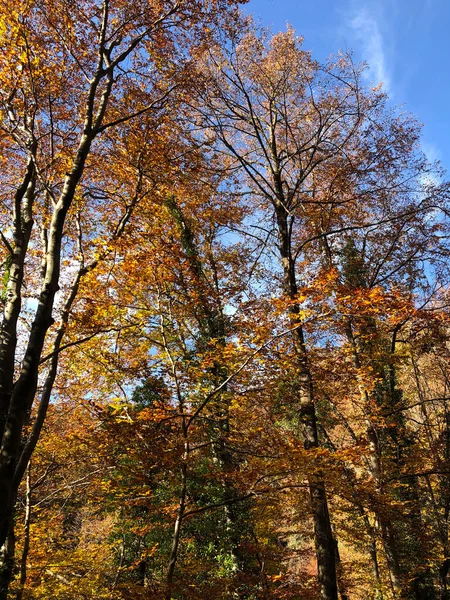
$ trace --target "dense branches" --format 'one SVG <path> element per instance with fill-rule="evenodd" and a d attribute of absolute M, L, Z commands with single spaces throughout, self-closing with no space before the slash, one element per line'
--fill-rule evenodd
<path fill-rule="evenodd" d="M 447 598 L 450 436 L 448 402 L 448 188 L 437 165 L 430 165 L 420 150 L 420 130 L 413 118 L 391 108 L 381 89 L 366 90 L 350 55 L 341 54 L 322 65 L 314 61 L 292 30 L 272 36 L 255 33 L 229 2 L 78 3 L 70 7 L 60 1 L 27 3 L 18 11 L 2 11 L 0 79 L 0 151 L 5 174 L 0 188 L 4 286 L 0 357 L 0 417 L 1 423 L 0 508 L 3 551 L 2 592 L 5 599 L 10 578 L 17 598 L 212 598 L 357 600 Z M 14 537 L 21 558 L 14 560 Z"/>

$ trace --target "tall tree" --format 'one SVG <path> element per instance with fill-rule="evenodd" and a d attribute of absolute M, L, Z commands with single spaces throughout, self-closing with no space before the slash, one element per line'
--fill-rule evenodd
<path fill-rule="evenodd" d="M 234 3 L 225 1 L 174 2 L 154 0 L 143 7 L 106 0 L 102 3 L 90 1 L 73 5 L 57 1 L 28 2 L 12 8 L 4 2 L 1 7 L 1 128 L 7 179 L 2 190 L 4 204 L 2 241 L 5 249 L 5 298 L 0 345 L 0 413 L 1 435 L 0 484 L 0 545 L 4 544 L 12 524 L 12 512 L 17 489 L 38 436 L 38 430 L 24 443 L 22 435 L 38 390 L 42 353 L 55 317 L 55 297 L 61 285 L 61 260 L 77 261 L 77 236 L 67 230 L 74 207 L 81 195 L 95 208 L 100 233 L 108 218 L 99 217 L 109 198 L 108 190 L 96 189 L 96 169 L 105 164 L 113 146 L 113 133 L 135 118 L 163 110 L 171 91 L 183 78 L 183 65 L 191 50 L 211 36 L 211 29 Z M 84 264 L 70 291 L 53 351 L 53 359 L 44 388 L 41 407 L 44 413 L 56 373 L 58 355 L 67 317 L 77 291 L 79 279 L 87 271 Z M 18 343 L 21 316 L 30 305 L 34 313 L 29 333 Z M 38 296 L 37 303 L 26 306 L 24 285 Z M 10 568 L 5 568 L 1 596 L 5 598 Z M 131 201 L 118 220 L 126 224 L 131 212 Z M 41 265 L 39 278 L 33 272 L 38 260 Z M 41 242 L 36 234 L 35 222 L 41 227 Z M 167 66 L 161 66 L 163 55 Z"/>
<path fill-rule="evenodd" d="M 216 148 L 234 162 L 235 170 L 243 172 L 248 192 L 255 201 L 255 225 L 276 238 L 281 270 L 281 290 L 287 300 L 287 311 L 292 328 L 292 344 L 296 370 L 292 376 L 297 390 L 300 426 L 306 449 L 319 448 L 317 407 L 312 366 L 303 324 L 301 293 L 304 284 L 315 285 L 314 264 L 308 257 L 309 250 L 317 244 L 326 249 L 330 240 L 339 241 L 339 233 L 376 228 L 377 224 L 392 225 L 399 233 L 390 240 L 394 254 L 403 228 L 409 229 L 417 214 L 422 223 L 432 215 L 446 189 L 407 184 L 412 179 L 416 184 L 425 178 L 430 169 L 422 157 L 413 153 L 417 139 L 417 128 L 413 120 L 390 113 L 386 107 L 386 98 L 380 90 L 364 91 L 361 82 L 361 70 L 353 65 L 351 57 L 343 54 L 323 65 L 314 62 L 309 53 L 301 49 L 301 40 L 290 30 L 269 40 L 250 34 L 233 40 L 228 47 L 213 47 L 205 56 L 200 68 L 206 73 L 196 108 L 206 136 L 216 141 Z M 336 541 L 333 536 L 323 476 L 319 472 L 310 476 L 311 512 L 314 522 L 320 596 L 329 599 L 337 597 L 335 553 Z M 415 258 L 414 249 L 409 261 L 396 256 L 396 266 L 388 265 L 389 249 L 388 255 L 379 257 L 375 279 L 392 276 Z M 387 531 L 385 541 L 393 572 L 398 571 L 392 538 Z M 377 469 L 374 465 L 373 477 L 378 478 Z M 375 448 L 371 458 L 378 456 Z"/>

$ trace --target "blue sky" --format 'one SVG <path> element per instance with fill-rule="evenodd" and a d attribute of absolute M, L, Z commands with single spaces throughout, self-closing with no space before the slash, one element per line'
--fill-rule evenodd
<path fill-rule="evenodd" d="M 270 27 L 273 32 L 286 29 L 286 23 L 290 23 L 298 33 L 305 37 L 304 48 L 312 50 L 314 58 L 321 60 L 341 49 L 353 50 L 357 61 L 365 61 L 369 64 L 368 83 L 377 85 L 381 80 L 393 104 L 402 106 L 417 117 L 423 125 L 423 149 L 431 160 L 439 159 L 450 173 L 450 0 L 250 0 L 245 9 L 252 13 L 259 24 Z"/>

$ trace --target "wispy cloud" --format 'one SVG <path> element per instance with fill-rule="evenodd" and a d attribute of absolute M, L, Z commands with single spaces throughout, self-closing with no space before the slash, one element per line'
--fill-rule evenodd
<path fill-rule="evenodd" d="M 391 83 L 388 69 L 386 65 L 386 57 L 383 37 L 377 20 L 375 16 L 366 6 L 357 10 L 351 17 L 348 22 L 350 28 L 356 41 L 361 45 L 361 53 L 364 59 L 368 64 L 370 70 L 367 73 L 367 77 L 373 85 L 377 85 L 382 82 L 384 91 L 389 92 L 392 97 Z"/>
<path fill-rule="evenodd" d="M 439 161 L 440 157 L 440 153 L 438 149 L 433 143 L 424 140 L 423 139 L 421 143 L 422 151 L 424 152 L 427 157 L 427 159 L 431 162 Z"/>

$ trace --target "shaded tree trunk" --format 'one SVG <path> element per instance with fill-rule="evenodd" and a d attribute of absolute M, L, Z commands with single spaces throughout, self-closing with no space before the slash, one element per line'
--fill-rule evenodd
<path fill-rule="evenodd" d="M 16 600 L 22 600 L 23 595 L 27 578 L 27 562 L 30 545 L 31 506 L 32 490 L 30 476 L 31 465 L 29 462 L 27 469 L 26 483 L 25 519 L 24 522 L 25 529 L 24 534 L 22 555 L 20 562 L 20 573 L 19 582 L 20 586 L 17 593 Z"/>
<path fill-rule="evenodd" d="M 10 528 L 7 537 L 0 550 L 0 600 L 8 600 L 8 592 L 13 573 L 15 558 L 15 543 L 14 524 L 14 520 L 11 515 Z"/>
<path fill-rule="evenodd" d="M 317 421 L 312 378 L 308 363 L 308 358 L 300 316 L 300 306 L 296 302 L 298 291 L 295 269 L 295 261 L 292 256 L 290 227 L 288 221 L 288 216 L 283 201 L 277 200 L 275 204 L 278 230 L 279 249 L 283 271 L 283 291 L 293 302 L 289 309 L 291 323 L 295 328 L 292 334 L 292 338 L 297 370 L 297 390 L 301 432 L 303 437 L 305 449 L 309 450 L 320 447 L 317 428 Z M 314 535 L 318 572 L 318 580 L 321 600 L 337 600 L 338 592 L 336 570 L 336 544 L 332 530 L 325 487 L 321 473 L 316 473 L 308 478 L 310 496 L 311 512 L 314 524 Z M 281 182 L 278 182 L 278 187 L 281 195 Z"/>

